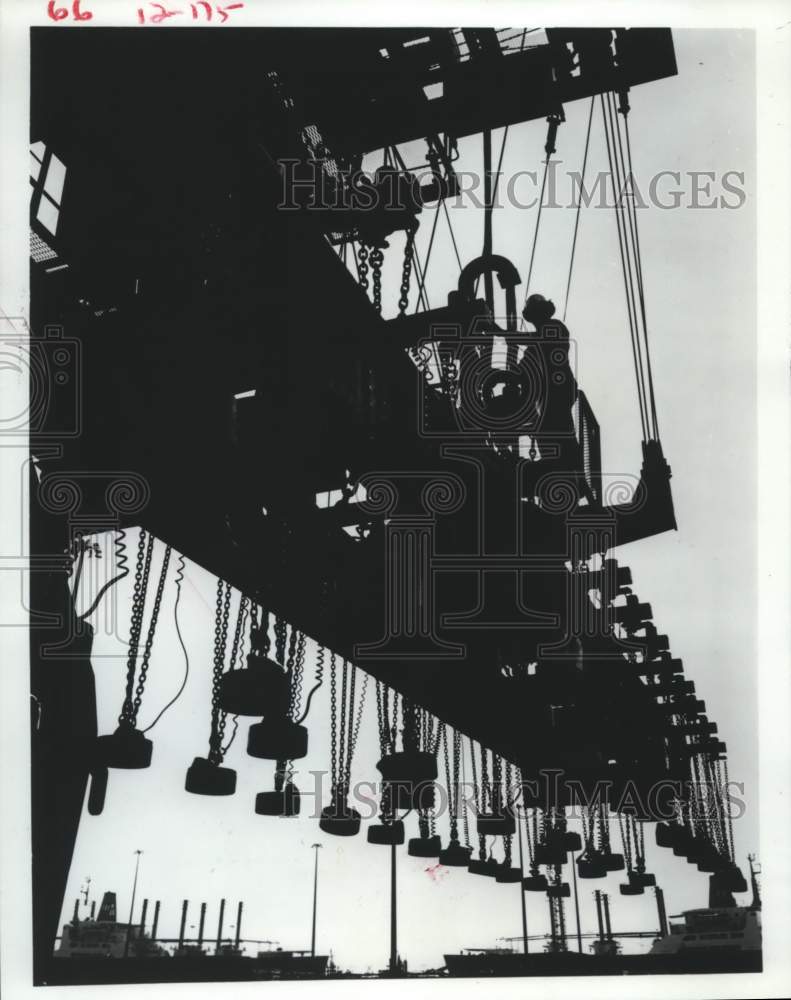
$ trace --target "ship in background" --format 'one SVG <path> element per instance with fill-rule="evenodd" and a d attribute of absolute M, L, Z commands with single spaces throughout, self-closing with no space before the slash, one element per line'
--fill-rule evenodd
<path fill-rule="evenodd" d="M 661 889 L 656 889 L 660 927 L 647 954 L 623 954 L 619 938 L 654 937 L 652 932 L 612 932 L 608 899 L 606 893 L 596 892 L 598 931 L 587 952 L 569 950 L 565 934 L 553 934 L 541 951 L 527 952 L 527 937 L 507 939 L 522 946 L 522 951 L 507 947 L 467 948 L 456 954 L 445 954 L 447 971 L 451 977 L 499 977 L 533 975 L 611 975 L 624 974 L 760 972 L 762 967 L 761 900 L 758 878 L 760 871 L 753 855 L 749 855 L 752 898 L 748 905 L 739 905 L 714 875 L 710 877 L 709 906 L 685 911 L 670 918 L 680 922 L 668 923 Z M 582 938 L 595 935 L 579 934 L 580 946 Z"/>
<path fill-rule="evenodd" d="M 212 981 L 264 979 L 305 979 L 322 978 L 332 973 L 327 955 L 314 955 L 310 951 L 270 947 L 247 955 L 246 945 L 277 945 L 275 941 L 244 941 L 241 937 L 241 901 L 238 908 L 235 938 L 231 940 L 222 939 L 222 928 L 225 900 L 221 901 L 217 941 L 204 941 L 206 903 L 202 903 L 197 939 L 185 938 L 188 901 L 183 902 L 179 939 L 157 937 L 160 903 L 156 902 L 150 932 L 146 932 L 147 899 L 144 903 L 140 923 L 130 923 L 117 920 L 116 892 L 106 891 L 97 914 L 94 918 L 95 904 L 91 904 L 90 917 L 79 918 L 80 900 L 76 899 L 72 920 L 64 925 L 54 957 L 60 960 L 55 963 L 49 985 L 79 983 Z"/>

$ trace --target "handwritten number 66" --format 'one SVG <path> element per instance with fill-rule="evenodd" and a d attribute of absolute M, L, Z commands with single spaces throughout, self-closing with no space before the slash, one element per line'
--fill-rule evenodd
<path fill-rule="evenodd" d="M 49 0 L 47 11 L 49 18 L 56 21 L 62 20 L 70 15 L 68 7 L 57 7 L 54 0 Z M 85 21 L 92 19 L 93 15 L 90 11 L 80 11 L 80 4 L 81 0 L 73 0 L 71 7 L 72 16 L 74 20 Z"/>

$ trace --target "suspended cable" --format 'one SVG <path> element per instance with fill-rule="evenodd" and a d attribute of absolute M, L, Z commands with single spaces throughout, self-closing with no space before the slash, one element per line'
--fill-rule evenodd
<path fill-rule="evenodd" d="M 116 529 L 114 540 L 114 545 L 116 552 L 116 563 L 120 568 L 120 572 L 108 582 L 104 584 L 97 594 L 89 608 L 78 616 L 79 620 L 85 620 L 96 610 L 104 594 L 112 587 L 129 574 L 129 569 L 127 565 L 126 548 L 125 540 L 127 535 L 124 528 Z"/>
<path fill-rule="evenodd" d="M 188 653 L 180 629 L 178 614 L 178 609 L 181 596 L 181 585 L 184 577 L 185 559 L 184 554 L 179 554 L 176 571 L 175 583 L 177 592 L 174 604 L 174 623 L 185 661 L 185 670 L 181 685 L 174 697 L 165 705 L 152 722 L 143 732 L 147 732 L 152 729 L 165 713 L 178 699 L 185 689 L 189 675 L 190 666 Z"/>
<path fill-rule="evenodd" d="M 415 305 L 414 314 L 419 311 L 422 299 L 422 293 L 427 275 L 429 265 L 436 231 L 439 218 L 440 205 L 438 204 L 435 212 L 428 246 L 427 250 L 425 266 L 423 272 L 423 278 L 419 285 L 419 291 L 418 300 Z"/>
<path fill-rule="evenodd" d="M 635 324 L 635 337 L 643 398 L 644 402 L 647 436 L 650 436 L 650 424 L 648 407 L 645 369 L 643 363 L 643 353 L 640 335 L 640 328 L 635 287 L 639 286 L 637 273 L 632 277 L 632 267 L 635 263 L 633 210 L 633 203 L 627 199 L 626 219 L 624 223 L 624 243 L 627 252 L 626 265 L 628 271 L 631 300 Z M 623 152 L 614 95 L 608 92 L 607 97 L 608 111 L 618 186 L 616 211 L 620 211 L 622 220 L 624 216 L 624 201 L 627 181 L 623 159 Z M 629 242 L 631 236 L 631 247 Z"/>
<path fill-rule="evenodd" d="M 491 201 L 493 206 L 496 205 L 498 189 L 505 149 L 510 126 L 506 126 L 504 132 L 499 155 L 498 160 L 497 170 L 495 175 L 494 184 Z M 481 277 L 480 274 L 476 280 L 475 289 L 476 298 Z"/>
<path fill-rule="evenodd" d="M 463 268 L 463 267 L 450 218 L 447 207 L 446 201 L 443 199 L 442 205 L 445 215 L 455 254 L 460 272 Z"/>
<path fill-rule="evenodd" d="M 648 339 L 648 329 L 647 325 L 641 254 L 636 209 L 632 200 L 632 210 L 634 217 L 634 230 L 637 272 L 644 334 L 649 387 L 654 434 L 657 440 L 659 439 L 658 421 L 654 391 L 653 377 Z M 629 178 L 633 180 L 632 156 L 628 118 L 629 104 L 624 102 L 624 109 L 623 113 L 628 163 Z"/>
<path fill-rule="evenodd" d="M 537 214 L 525 291 L 525 305 L 529 296 L 530 288 L 541 218 L 549 164 L 552 155 L 556 152 L 555 143 L 558 126 L 563 120 L 562 109 L 559 113 L 552 113 L 547 117 L 548 127 L 547 139 L 544 148 L 546 154 Z"/>
<path fill-rule="evenodd" d="M 611 145 L 608 117 L 605 105 L 604 94 L 600 94 L 600 99 L 606 142 L 609 167 L 615 205 L 615 213 L 621 263 L 627 302 L 627 308 L 630 333 L 642 432 L 644 441 L 647 437 L 647 419 L 640 367 L 638 363 L 638 356 L 635 323 L 636 318 L 633 311 L 633 298 L 630 292 L 630 280 L 627 271 L 627 255 L 624 242 L 625 235 L 622 231 L 622 218 L 618 211 L 618 193 L 616 189 L 616 175 L 613 160 L 614 151 Z"/>
<path fill-rule="evenodd" d="M 595 100 L 592 96 L 590 105 L 587 128 L 581 175 L 579 200 L 577 205 L 569 267 L 563 314 L 563 322 L 565 323 L 568 306 L 578 232 L 583 194 L 585 187 L 585 178 Z"/>

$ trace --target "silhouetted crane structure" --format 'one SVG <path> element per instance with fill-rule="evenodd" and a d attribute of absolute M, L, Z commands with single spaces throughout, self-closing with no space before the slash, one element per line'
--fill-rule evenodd
<path fill-rule="evenodd" d="M 580 878 L 618 857 L 633 892 L 650 883 L 629 823 L 627 862 L 610 850 L 608 826 L 592 806 L 585 844 L 569 845 L 563 815 L 572 793 L 531 783 L 550 768 L 587 790 L 610 781 L 609 810 L 630 782 L 643 797 L 661 780 L 699 781 L 718 774 L 726 751 L 689 680 L 613 552 L 618 546 L 675 528 L 669 469 L 662 452 L 651 370 L 636 219 L 627 205 L 617 213 L 639 404 L 643 466 L 626 492 L 603 487 L 598 424 L 586 394 L 575 386 L 565 327 L 528 300 L 524 314 L 536 330 L 519 329 L 517 290 L 532 291 L 512 263 L 494 252 L 487 208 L 483 254 L 463 264 L 445 305 L 427 308 L 425 272 L 413 240 L 426 205 L 455 196 L 459 138 L 483 135 L 487 189 L 491 192 L 491 130 L 546 118 L 548 162 L 562 129 L 564 104 L 585 98 L 601 107 L 614 183 L 632 162 L 627 120 L 631 90 L 677 73 L 671 33 L 660 29 L 361 29 L 127 32 L 93 28 L 32 32 L 32 315 L 36 349 L 72 378 L 68 392 L 58 380 L 31 439 L 41 475 L 31 483 L 32 690 L 42 710 L 33 734 L 33 822 L 36 970 L 41 980 L 51 953 L 88 775 L 92 775 L 89 811 L 101 812 L 108 768 L 148 766 L 153 746 L 136 728 L 135 654 L 150 656 L 157 619 L 142 633 L 142 603 L 133 614 L 129 681 L 117 732 L 97 739 L 91 629 L 75 614 L 63 550 L 79 539 L 113 528 L 122 554 L 127 530 L 141 525 L 135 575 L 144 601 L 155 537 L 219 577 L 210 750 L 189 768 L 188 792 L 231 795 L 236 775 L 221 766 L 224 711 L 266 717 L 250 729 L 248 752 L 277 762 L 274 791 L 259 794 L 256 812 L 291 816 L 300 809 L 289 766 L 308 746 L 300 700 L 306 635 L 342 661 L 344 699 L 349 663 L 395 694 L 411 720 L 400 749 L 383 734 L 384 779 L 412 776 L 437 756 L 428 717 L 478 743 L 494 769 L 514 766 L 525 790 L 525 807 L 542 816 L 530 842 L 531 886 L 549 890 L 556 946 L 565 946 L 563 862 L 582 846 Z M 658 837 L 740 892 L 726 820 L 699 809 L 692 796 Z M 335 748 L 334 804 L 321 828 L 352 835 L 360 822 L 341 808 L 356 734 L 353 671 L 346 742 Z M 398 316 L 383 318 L 382 260 L 404 248 Z M 509 806 L 493 798 L 481 837 L 513 835 L 497 825 Z M 402 843 L 403 833 L 390 802 L 378 843 Z M 422 181 L 397 147 L 417 141 L 425 144 Z M 433 819 L 424 811 L 417 850 L 434 850 Z M 453 833 L 444 863 L 468 863 L 470 855 Z M 381 150 L 384 161 L 372 177 L 360 174 L 364 156 Z M 235 631 L 227 616 L 232 588 L 244 595 Z M 250 627 L 249 665 L 237 662 L 238 638 Z M 55 199 L 49 178 L 65 164 L 68 172 Z M 495 306 L 495 278 L 506 299 L 504 311 Z M 275 615 L 275 650 L 270 650 L 269 614 Z M 155 608 L 169 572 L 164 561 Z"/>

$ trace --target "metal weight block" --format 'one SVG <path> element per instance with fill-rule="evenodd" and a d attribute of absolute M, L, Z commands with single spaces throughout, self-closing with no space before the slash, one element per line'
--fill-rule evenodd
<path fill-rule="evenodd" d="M 103 811 L 105 802 L 108 776 L 108 769 L 105 767 L 97 767 L 91 771 L 90 780 L 90 785 L 87 808 L 90 815 L 100 815 Z"/>
<path fill-rule="evenodd" d="M 523 891 L 538 891 L 543 892 L 547 889 L 548 885 L 546 877 L 540 874 L 525 876 L 522 880 Z"/>
<path fill-rule="evenodd" d="M 581 879 L 592 879 L 605 878 L 607 874 L 607 869 L 598 856 L 589 858 L 581 858 L 577 860 L 577 866 L 578 874 Z"/>
<path fill-rule="evenodd" d="M 657 823 L 655 830 L 655 840 L 658 847 L 671 848 L 675 845 L 675 836 L 674 825 L 667 823 Z"/>
<path fill-rule="evenodd" d="M 629 883 L 633 885 L 645 887 L 652 887 L 656 885 L 656 878 L 654 874 L 645 872 L 632 871 L 628 873 Z"/>
<path fill-rule="evenodd" d="M 521 868 L 511 867 L 504 863 L 499 865 L 494 879 L 499 883 L 517 883 L 522 881 L 522 873 Z"/>
<path fill-rule="evenodd" d="M 574 831 L 567 831 L 562 834 L 561 844 L 564 851 L 573 853 L 582 849 L 582 839 L 579 833 Z"/>
<path fill-rule="evenodd" d="M 247 658 L 247 667 L 226 672 L 222 677 L 220 683 L 219 705 L 222 710 L 233 715 L 264 716 L 276 706 L 284 708 L 288 699 L 287 680 L 286 673 L 280 665 L 268 658 L 249 654 Z"/>
<path fill-rule="evenodd" d="M 113 734 L 97 737 L 97 759 L 100 766 L 123 769 L 140 769 L 149 767 L 151 763 L 153 746 L 151 741 L 135 728 L 121 724 Z"/>
<path fill-rule="evenodd" d="M 626 896 L 635 896 L 644 894 L 644 886 L 633 884 L 630 882 L 625 884 L 621 884 L 619 887 L 620 894 Z"/>
<path fill-rule="evenodd" d="M 471 858 L 467 866 L 469 873 L 492 877 L 496 877 L 499 869 L 499 864 L 493 859 L 475 859 Z"/>
<path fill-rule="evenodd" d="M 462 845 L 458 842 L 451 841 L 447 848 L 443 849 L 439 855 L 439 863 L 447 867 L 462 867 L 467 868 L 471 857 L 472 849 Z"/>
<path fill-rule="evenodd" d="M 347 804 L 336 801 L 323 809 L 320 818 L 319 826 L 322 831 L 331 835 L 347 837 L 356 835 L 360 831 L 361 821 L 361 816 L 359 812 Z"/>
<path fill-rule="evenodd" d="M 562 865 L 568 862 L 568 855 L 564 846 L 552 844 L 537 844 L 534 851 L 534 855 L 535 863 L 539 865 Z"/>
<path fill-rule="evenodd" d="M 186 773 L 185 790 L 195 794 L 216 796 L 233 795 L 236 789 L 236 771 L 230 768 L 225 768 L 214 764 L 204 758 L 196 757 Z"/>
<path fill-rule="evenodd" d="M 509 835 L 515 833 L 516 828 L 515 819 L 512 813 L 505 811 L 504 812 L 488 813 L 482 813 L 477 816 L 477 830 L 478 834 L 487 835 Z"/>
<path fill-rule="evenodd" d="M 570 895 L 570 888 L 569 883 L 564 882 L 557 885 L 549 885 L 546 890 L 548 898 L 568 898 Z"/>
<path fill-rule="evenodd" d="M 299 790 L 293 783 L 288 782 L 281 791 L 274 790 L 257 793 L 255 801 L 255 811 L 257 815 L 274 816 L 288 818 L 299 815 L 301 800 Z"/>
<path fill-rule="evenodd" d="M 625 869 L 624 855 L 611 852 L 602 852 L 601 857 L 601 861 L 607 872 L 621 871 Z"/>
<path fill-rule="evenodd" d="M 248 733 L 247 754 L 256 758 L 274 760 L 296 760 L 306 756 L 308 747 L 308 732 L 306 728 L 288 719 L 281 718 L 263 719 L 260 723 L 250 726 Z"/>
<path fill-rule="evenodd" d="M 388 824 L 384 823 L 374 824 L 368 827 L 367 836 L 368 843 L 378 845 L 394 845 L 398 846 L 403 844 L 405 840 L 404 824 L 400 819 Z"/>
<path fill-rule="evenodd" d="M 434 858 L 439 856 L 441 849 L 441 840 L 438 834 L 432 836 L 411 838 L 408 843 L 408 847 L 407 852 L 409 856 L 421 858 Z"/>
<path fill-rule="evenodd" d="M 387 754 L 380 759 L 377 765 L 384 781 L 401 782 L 416 784 L 435 781 L 438 775 L 436 759 L 433 754 L 423 751 L 412 751 L 406 750 Z"/>

